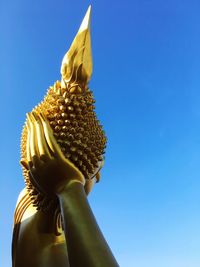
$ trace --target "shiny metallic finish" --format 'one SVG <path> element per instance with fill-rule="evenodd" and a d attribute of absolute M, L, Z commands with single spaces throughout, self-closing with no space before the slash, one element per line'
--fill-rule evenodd
<path fill-rule="evenodd" d="M 61 81 L 56 81 L 54 85 L 49 88 L 43 101 L 32 110 L 38 113 L 42 113 L 49 122 L 55 137 L 65 157 L 73 163 L 82 173 L 86 179 L 91 179 L 98 173 L 99 167 L 104 160 L 103 156 L 106 144 L 106 138 L 102 127 L 97 119 L 95 111 L 93 94 L 88 87 L 88 83 L 91 77 L 92 71 L 91 39 L 90 36 L 90 8 L 89 8 L 78 32 L 70 48 L 63 59 L 61 67 Z M 39 209 L 45 210 L 57 205 L 57 200 L 55 196 L 49 196 L 40 191 L 37 185 L 33 185 L 27 171 L 23 166 L 23 173 L 29 194 L 31 195 L 32 203 Z M 27 128 L 26 125 L 23 129 L 21 143 L 21 157 L 26 159 L 27 141 Z"/>

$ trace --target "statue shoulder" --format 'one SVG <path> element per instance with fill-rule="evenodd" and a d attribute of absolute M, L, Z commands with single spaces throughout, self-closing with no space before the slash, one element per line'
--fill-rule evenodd
<path fill-rule="evenodd" d="M 32 205 L 30 197 L 26 188 L 24 188 L 20 193 L 18 197 L 14 214 L 13 236 L 12 239 L 12 258 L 13 266 L 15 267 L 16 265 L 16 253 L 19 235 L 21 223 L 27 218 L 31 216 L 37 212 L 37 211 Z"/>
<path fill-rule="evenodd" d="M 29 217 L 35 214 L 37 211 L 35 207 L 33 207 L 30 197 L 26 188 L 24 188 L 20 193 L 17 200 L 14 216 L 14 225 L 21 223 L 22 220 L 24 220 Z"/>

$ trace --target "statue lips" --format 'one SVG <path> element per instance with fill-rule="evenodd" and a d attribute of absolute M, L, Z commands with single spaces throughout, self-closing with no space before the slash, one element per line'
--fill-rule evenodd
<path fill-rule="evenodd" d="M 91 46 L 90 27 L 91 7 L 89 7 L 78 32 L 70 48 L 63 58 L 61 69 L 61 81 L 57 81 L 49 88 L 43 101 L 32 110 L 43 113 L 48 120 L 53 131 L 55 137 L 60 147 L 66 158 L 70 160 L 83 174 L 86 179 L 91 179 L 97 175 L 101 165 L 104 160 L 104 154 L 106 143 L 106 138 L 102 127 L 97 119 L 95 111 L 93 94 L 88 87 L 88 83 L 91 77 L 92 71 L 92 61 Z M 58 202 L 56 197 L 45 195 L 36 186 L 31 183 L 28 172 L 23 166 L 23 173 L 28 191 L 31 197 L 33 203 L 37 208 L 42 210 L 49 209 L 53 206 L 57 207 Z M 26 158 L 27 129 L 25 124 L 22 132 L 21 147 L 21 154 L 22 158 Z"/>

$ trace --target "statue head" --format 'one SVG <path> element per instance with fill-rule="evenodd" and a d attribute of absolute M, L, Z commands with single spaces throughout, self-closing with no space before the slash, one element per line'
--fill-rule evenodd
<path fill-rule="evenodd" d="M 49 122 L 55 137 L 65 157 L 71 161 L 83 174 L 86 180 L 85 191 L 89 193 L 95 181 L 99 181 L 99 171 L 104 161 L 104 152 L 106 144 L 106 138 L 102 127 L 97 119 L 95 111 L 93 94 L 88 87 L 92 72 L 92 57 L 91 48 L 90 25 L 91 7 L 89 7 L 78 32 L 72 43 L 70 48 L 64 57 L 61 66 L 61 80 L 55 82 L 53 86 L 50 86 L 44 99 L 41 103 L 33 109 L 37 112 L 42 112 Z M 45 210 L 57 205 L 57 199 L 44 194 L 31 183 L 27 170 L 23 167 L 23 172 L 27 188 L 31 196 L 34 205 L 39 209 Z M 22 158 L 26 158 L 27 129 L 25 124 L 22 134 L 21 150 Z"/>

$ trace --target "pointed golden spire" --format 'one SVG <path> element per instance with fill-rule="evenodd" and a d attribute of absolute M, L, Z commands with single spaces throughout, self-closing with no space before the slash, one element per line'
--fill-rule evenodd
<path fill-rule="evenodd" d="M 64 57 L 62 63 L 61 68 L 62 82 L 61 80 L 62 87 L 66 88 L 70 88 L 78 85 L 81 90 L 84 90 L 88 83 L 91 77 L 92 71 L 92 59 L 91 44 L 90 27 L 91 9 L 90 5 L 83 20 L 78 32 L 73 41 L 70 48 Z"/>

